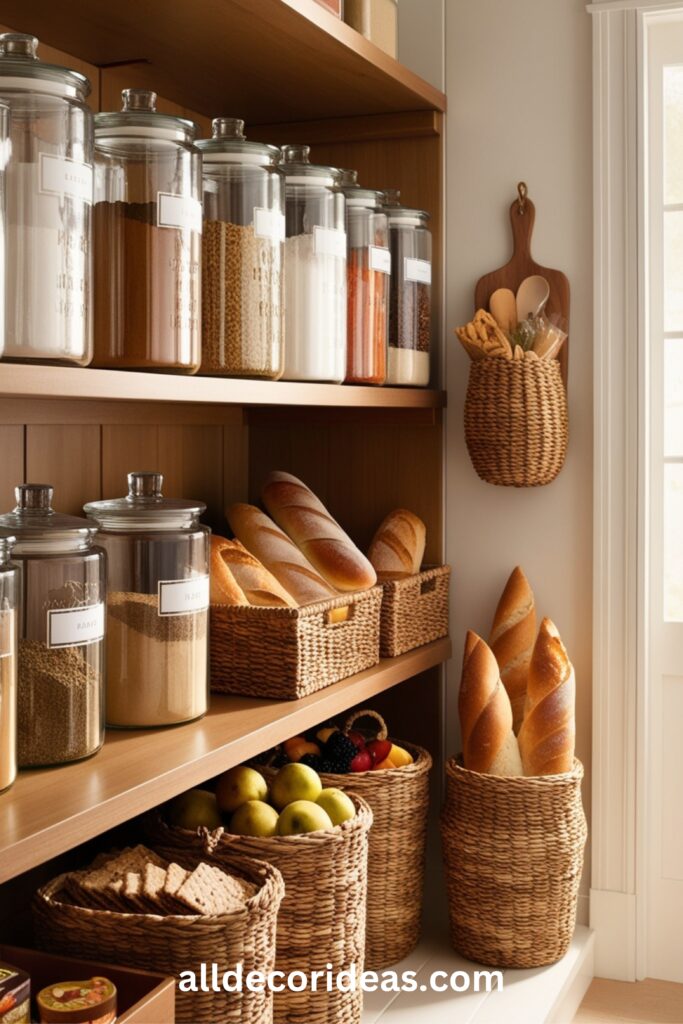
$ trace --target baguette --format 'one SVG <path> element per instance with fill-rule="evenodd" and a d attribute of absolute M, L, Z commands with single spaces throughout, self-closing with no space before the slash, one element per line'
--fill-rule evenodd
<path fill-rule="evenodd" d="M 499 666 L 501 678 L 509 695 L 513 714 L 513 730 L 518 733 L 524 714 L 528 671 L 536 635 L 536 616 L 534 594 L 522 569 L 518 565 L 509 577 L 494 616 L 489 642 Z"/>
<path fill-rule="evenodd" d="M 307 486 L 295 477 L 285 472 L 272 472 L 266 481 L 262 494 L 265 506 L 277 523 L 299 547 L 307 559 L 332 587 L 343 592 L 367 590 L 377 582 L 376 574 L 371 564 L 327 511 L 325 507 Z"/>
<path fill-rule="evenodd" d="M 424 523 L 410 511 L 403 509 L 397 509 L 386 516 L 374 536 L 368 551 L 368 557 L 377 573 L 379 582 L 403 579 L 419 572 L 422 564 L 426 540 L 426 528 Z"/>
<path fill-rule="evenodd" d="M 221 537 L 211 536 L 211 558 L 212 600 L 214 595 L 222 598 L 213 602 L 219 604 L 248 604 L 258 606 L 297 607 L 295 600 L 266 568 L 237 540 L 231 541 Z M 241 593 L 245 600 L 225 600 L 233 593 Z"/>
<path fill-rule="evenodd" d="M 558 774 L 571 771 L 574 760 L 575 734 L 575 681 L 574 670 L 554 623 L 548 618 L 543 618 L 534 648 L 529 669 L 526 712 L 519 736 L 519 742 L 525 776 L 538 776 Z"/>
<path fill-rule="evenodd" d="M 464 767 L 469 770 L 489 774 L 509 777 L 522 775 L 522 765 L 517 739 L 512 729 L 512 713 L 509 698 L 502 683 L 494 655 L 486 643 L 472 631 L 467 632 L 459 697 L 459 713 L 461 729 Z"/>

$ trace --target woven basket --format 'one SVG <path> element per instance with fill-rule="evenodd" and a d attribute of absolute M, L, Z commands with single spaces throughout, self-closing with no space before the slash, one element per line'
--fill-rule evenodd
<path fill-rule="evenodd" d="M 210 615 L 211 687 L 216 692 L 277 699 L 298 699 L 375 665 L 379 662 L 380 609 L 382 597 L 381 586 L 369 590 L 294 609 L 245 606 L 212 606 Z M 330 622 L 330 611 L 349 607 L 348 617 L 343 622 Z"/>
<path fill-rule="evenodd" d="M 441 820 L 441 829 L 453 948 L 469 959 L 500 968 L 532 968 L 554 963 L 566 953 L 574 931 L 578 893 L 587 829 L 581 798 L 582 764 L 575 760 L 573 771 L 556 776 L 505 778 L 468 771 L 452 759 L 446 765 L 447 789 Z"/>
<path fill-rule="evenodd" d="M 413 576 L 398 581 L 388 581 L 382 584 L 384 593 L 381 612 L 380 643 L 380 655 L 385 658 L 396 657 L 409 651 L 448 635 L 449 623 L 449 587 L 451 570 L 449 566 L 428 568 Z"/>
<path fill-rule="evenodd" d="M 177 977 L 184 971 L 194 971 L 198 978 L 201 964 L 217 964 L 220 975 L 242 963 L 244 979 L 252 969 L 267 972 L 274 968 L 277 913 L 284 895 L 283 877 L 271 865 L 233 854 L 222 861 L 227 869 L 257 884 L 258 892 L 247 902 L 245 910 L 218 916 L 161 916 L 86 909 L 61 901 L 65 875 L 60 876 L 38 890 L 33 905 L 35 938 L 43 950 L 137 968 Z M 242 993 L 212 992 L 183 992 L 176 988 L 176 1021 L 185 1024 L 273 1024 L 272 992 L 253 993 L 245 987 Z M 190 870 L 207 857 L 185 849 L 174 859 Z"/>
<path fill-rule="evenodd" d="M 414 763 L 401 768 L 345 774 L 319 773 L 324 786 L 351 790 L 364 798 L 372 811 L 373 821 L 369 836 L 365 970 L 379 970 L 399 961 L 413 950 L 420 939 L 425 858 L 429 803 L 429 775 L 432 765 L 431 755 L 421 747 L 401 741 L 400 745 L 414 756 Z M 258 765 L 258 770 L 270 781 L 277 774 L 277 770 Z"/>
<path fill-rule="evenodd" d="M 358 978 L 363 970 L 367 883 L 368 834 L 372 821 L 372 811 L 361 798 L 351 794 L 357 813 L 355 818 L 331 830 L 289 837 L 256 838 L 229 835 L 220 829 L 208 836 L 214 863 L 220 865 L 236 851 L 245 856 L 263 858 L 278 868 L 285 882 L 285 896 L 278 915 L 276 969 L 285 972 L 331 971 L 335 974 L 355 968 Z M 361 1024 L 362 991 L 340 992 L 335 985 L 329 993 L 322 978 L 319 991 L 285 991 L 274 995 L 274 1024 Z M 206 836 L 165 825 L 158 814 L 148 818 L 149 843 L 163 856 L 178 859 L 185 850 L 205 849 Z"/>
<path fill-rule="evenodd" d="M 568 418 L 566 393 L 557 359 L 516 361 L 495 357 L 471 361 L 464 413 L 466 442 L 472 463 L 479 477 L 489 483 L 505 486 L 528 487 L 548 484 L 559 474 L 565 459 L 568 440 Z"/>

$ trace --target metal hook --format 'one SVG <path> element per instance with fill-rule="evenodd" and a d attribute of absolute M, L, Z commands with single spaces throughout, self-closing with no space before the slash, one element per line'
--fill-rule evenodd
<path fill-rule="evenodd" d="M 527 184 L 524 181 L 519 182 L 517 187 L 518 193 L 518 214 L 523 215 L 525 211 L 528 192 Z"/>

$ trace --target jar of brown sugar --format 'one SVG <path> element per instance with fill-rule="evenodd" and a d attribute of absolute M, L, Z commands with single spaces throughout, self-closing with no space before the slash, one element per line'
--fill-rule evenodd
<path fill-rule="evenodd" d="M 152 472 L 129 473 L 127 497 L 86 504 L 85 512 L 99 529 L 98 538 L 109 557 L 109 583 L 107 601 L 107 682 L 106 721 L 109 726 L 131 728 L 162 726 L 190 721 L 206 714 L 208 703 L 209 530 L 198 522 L 206 506 L 200 502 L 162 497 L 163 476 Z"/>
<path fill-rule="evenodd" d="M 201 158 L 194 141 L 198 128 L 192 121 L 156 112 L 156 93 L 138 89 L 124 90 L 122 111 L 95 115 L 95 203 L 93 224 L 95 366 L 183 373 L 195 373 L 199 367 L 201 354 L 200 279 L 202 217 L 201 198 Z"/>
<path fill-rule="evenodd" d="M 0 535 L 0 791 L 9 787 L 15 780 L 17 768 L 16 749 L 16 703 L 17 659 L 17 569 L 8 561 L 11 548 L 15 541 L 14 537 Z"/>
<path fill-rule="evenodd" d="M 270 379 L 279 379 L 283 370 L 283 279 L 282 268 L 285 231 L 284 196 L 284 177 L 278 168 L 280 152 L 276 147 L 247 140 L 244 135 L 244 121 L 232 118 L 215 118 L 212 138 L 197 143 L 203 158 L 204 217 L 202 271 L 202 373 Z"/>
<path fill-rule="evenodd" d="M 16 537 L 11 556 L 19 569 L 21 597 L 18 612 L 17 756 L 19 767 L 45 766 L 78 760 L 96 753 L 104 740 L 103 707 L 106 559 L 103 550 L 93 544 L 96 528 L 86 520 L 57 512 L 52 509 L 53 487 L 42 484 L 24 484 L 15 489 L 17 504 L 13 512 L 0 516 L 0 530 Z"/>

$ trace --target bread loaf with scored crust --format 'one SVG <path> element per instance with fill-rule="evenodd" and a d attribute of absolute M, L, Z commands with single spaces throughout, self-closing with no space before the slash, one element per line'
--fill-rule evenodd
<path fill-rule="evenodd" d="M 211 539 L 211 601 L 216 604 L 245 604 L 273 607 L 296 607 L 297 603 L 272 574 L 237 540 L 231 540 L 213 535 Z M 244 601 L 230 599 L 230 594 L 240 593 L 245 597 Z"/>
<path fill-rule="evenodd" d="M 536 615 L 534 595 L 530 585 L 522 569 L 518 565 L 510 575 L 496 610 L 490 634 L 489 643 L 498 663 L 501 677 L 510 698 L 513 715 L 513 729 L 518 733 L 524 714 L 528 671 L 536 636 Z"/>
<path fill-rule="evenodd" d="M 463 760 L 465 768 L 472 771 L 508 777 L 522 775 L 522 764 L 517 740 L 512 729 L 512 713 L 509 698 L 501 680 L 495 657 L 486 643 L 475 632 L 467 631 L 458 704 L 462 739 Z"/>
<path fill-rule="evenodd" d="M 373 537 L 368 553 L 368 557 L 376 572 L 380 582 L 406 578 L 419 572 L 422 564 L 426 540 L 426 528 L 424 523 L 410 511 L 403 509 L 397 509 L 386 516 Z"/>
<path fill-rule="evenodd" d="M 573 668 L 556 627 L 549 618 L 544 618 L 534 647 L 529 669 L 525 717 L 519 735 L 519 743 L 525 776 L 539 776 L 569 772 L 573 767 L 575 743 L 575 677 Z"/>

